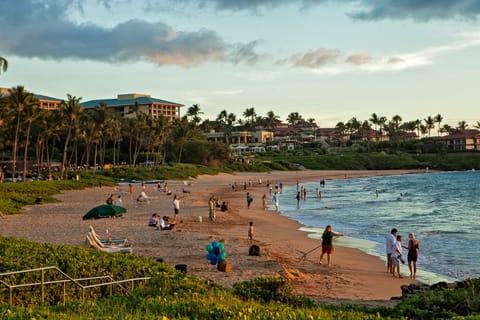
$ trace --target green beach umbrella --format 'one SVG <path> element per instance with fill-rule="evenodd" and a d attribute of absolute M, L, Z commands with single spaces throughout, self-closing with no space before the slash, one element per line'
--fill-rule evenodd
<path fill-rule="evenodd" d="M 83 220 L 96 219 L 106 218 L 113 217 L 121 217 L 125 212 L 126 214 L 126 208 L 114 205 L 110 205 L 105 204 L 95 207 L 90 210 L 83 216 Z"/>

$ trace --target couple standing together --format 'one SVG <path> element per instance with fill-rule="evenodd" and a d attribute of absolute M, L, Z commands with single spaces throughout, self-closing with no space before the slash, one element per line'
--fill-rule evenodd
<path fill-rule="evenodd" d="M 398 277 L 402 278 L 400 271 L 400 262 L 404 263 L 402 256 L 402 248 L 408 249 L 407 259 L 410 272 L 410 278 L 415 279 L 416 277 L 418 255 L 418 251 L 420 247 L 419 241 L 416 239 L 414 234 L 410 232 L 409 236 L 408 245 L 403 247 L 402 242 L 403 239 L 401 235 L 397 235 L 397 229 L 393 228 L 390 233 L 386 238 L 387 267 L 387 271 L 393 274 L 394 277 L 397 272 Z"/>

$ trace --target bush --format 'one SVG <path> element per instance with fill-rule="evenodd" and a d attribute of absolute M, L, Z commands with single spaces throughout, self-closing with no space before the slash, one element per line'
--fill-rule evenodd
<path fill-rule="evenodd" d="M 238 283 L 233 286 L 235 294 L 245 300 L 253 299 L 263 303 L 268 303 L 273 301 L 280 302 L 297 307 L 312 307 L 315 305 L 312 301 L 305 297 L 293 294 L 293 289 L 286 279 L 278 277 L 267 277 L 265 278 L 259 278 L 249 281 Z"/>

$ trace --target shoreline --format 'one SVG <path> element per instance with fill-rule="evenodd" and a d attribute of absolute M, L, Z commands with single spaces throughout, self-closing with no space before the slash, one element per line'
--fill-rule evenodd
<path fill-rule="evenodd" d="M 302 255 L 320 244 L 319 240 L 309 238 L 299 222 L 271 210 L 262 210 L 261 195 L 268 192 L 265 186 L 268 180 L 272 183 L 279 181 L 286 185 L 295 185 L 298 180 L 304 182 L 311 181 L 352 178 L 367 176 L 418 173 L 424 170 L 354 171 L 322 171 L 303 170 L 285 172 L 220 174 L 215 176 L 200 176 L 186 184 L 181 181 L 167 181 L 169 189 L 181 197 L 181 209 L 176 229 L 171 231 L 159 231 L 147 226 L 148 219 L 153 212 L 173 216 L 172 197 L 156 190 L 156 186 L 146 185 L 146 192 L 151 200 L 151 204 L 134 204 L 125 194 L 123 205 L 128 209 L 124 217 L 117 219 L 82 221 L 81 217 L 91 207 L 103 203 L 108 195 L 116 193 L 114 188 L 107 187 L 65 192 L 57 196 L 61 203 L 30 206 L 23 209 L 22 214 L 3 219 L 0 224 L 0 234 L 34 241 L 79 246 L 83 247 L 89 224 L 100 234 L 104 236 L 106 227 L 114 237 L 126 237 L 131 243 L 135 254 L 143 257 L 160 258 L 170 265 L 187 264 L 189 273 L 230 287 L 235 283 L 263 276 L 283 276 L 289 279 L 296 292 L 321 302 L 334 303 L 350 301 L 354 303 L 388 305 L 394 303 L 390 298 L 401 296 L 400 286 L 417 282 L 406 277 L 399 279 L 387 274 L 384 262 L 378 257 L 370 255 L 358 249 L 338 245 L 334 255 L 332 267 L 320 266 L 318 262 L 320 251 L 314 251 L 303 260 Z M 224 241 L 228 260 L 233 266 L 233 271 L 228 273 L 220 272 L 205 259 L 205 246 L 215 239 Z M 229 213 L 217 212 L 217 222 L 208 221 L 208 199 L 211 194 L 229 202 Z M 249 220 L 255 225 L 254 240 L 261 250 L 261 257 L 248 256 L 249 243 L 247 233 Z M 245 197 L 248 190 L 254 199 L 251 208 L 247 209 Z M 232 180 L 238 184 L 238 191 L 231 191 Z M 135 195 L 141 191 L 141 186 L 135 185 Z M 250 181 L 252 185 L 243 190 L 243 184 Z M 184 187 L 191 193 L 182 193 Z M 257 182 L 259 178 L 263 180 L 261 186 Z M 201 215 L 203 222 L 196 222 Z"/>

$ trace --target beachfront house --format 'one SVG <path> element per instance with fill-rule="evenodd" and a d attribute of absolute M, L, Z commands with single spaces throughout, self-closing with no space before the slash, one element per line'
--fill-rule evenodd
<path fill-rule="evenodd" d="M 163 116 L 170 122 L 180 118 L 180 108 L 184 106 L 183 104 L 151 97 L 149 94 L 130 93 L 128 94 L 118 94 L 116 98 L 108 98 L 92 100 L 80 103 L 85 109 L 89 109 L 97 107 L 103 103 L 109 109 L 116 113 L 120 113 L 122 117 L 128 118 L 129 117 L 136 117 L 135 113 L 138 111 L 148 115 L 154 119 L 157 119 Z"/>
<path fill-rule="evenodd" d="M 452 134 L 438 138 L 438 140 L 446 144 L 448 151 L 480 151 L 480 131 L 475 129 L 467 129 L 461 130 Z"/>
<path fill-rule="evenodd" d="M 250 131 L 233 131 L 227 134 L 226 132 L 216 132 L 213 130 L 205 134 L 208 141 L 213 142 L 220 142 L 225 143 L 229 145 L 234 145 L 241 146 L 241 145 L 254 147 L 255 146 L 263 146 L 266 144 L 273 142 L 274 137 L 273 132 L 264 130 Z"/>

